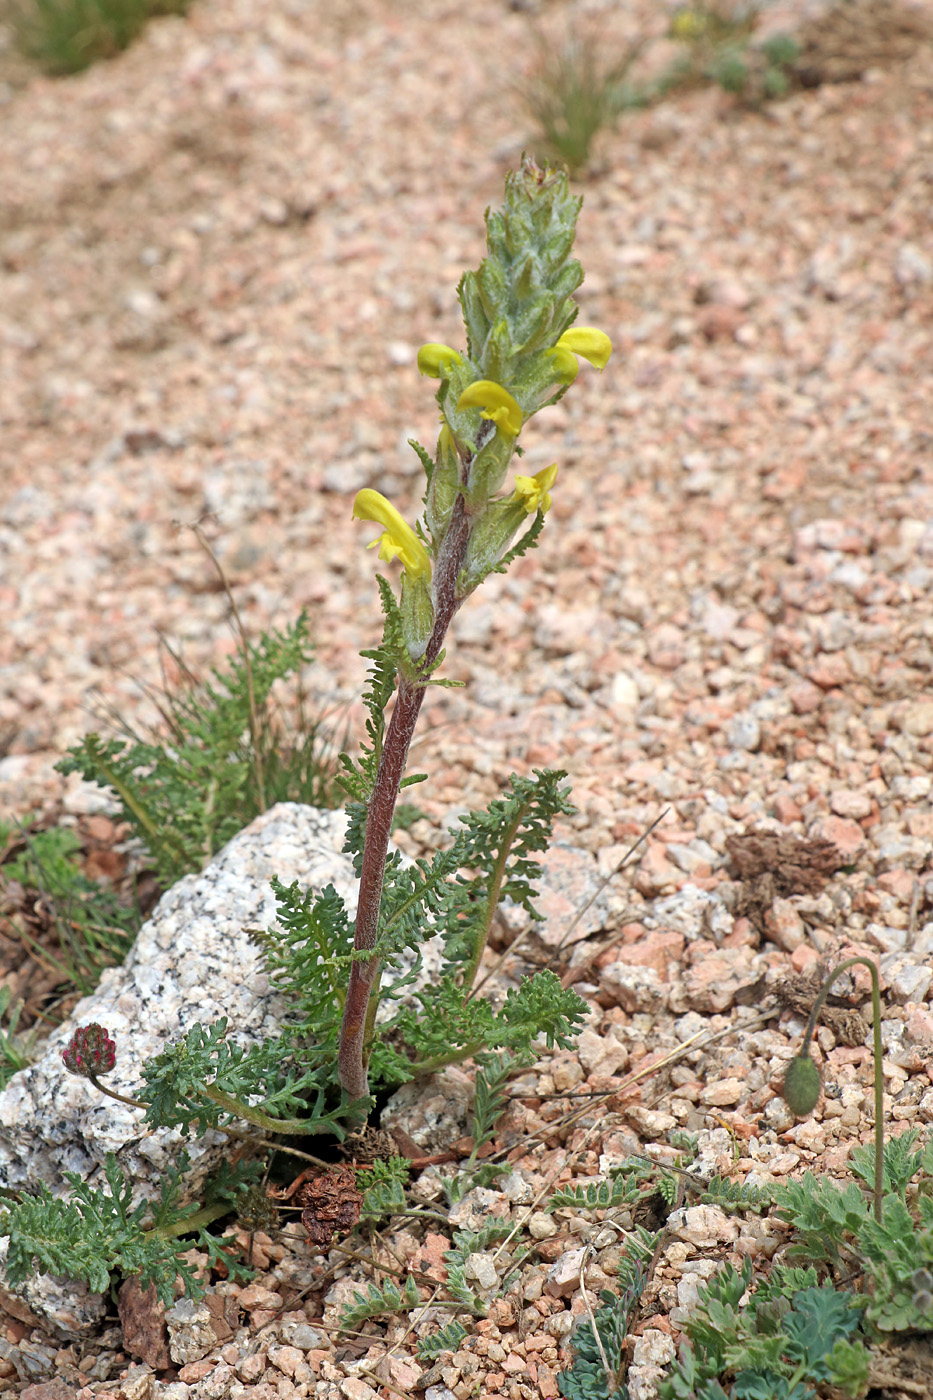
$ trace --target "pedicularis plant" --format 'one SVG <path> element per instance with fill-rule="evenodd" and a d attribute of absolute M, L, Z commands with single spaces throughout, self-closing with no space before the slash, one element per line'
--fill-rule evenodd
<path fill-rule="evenodd" d="M 357 494 L 353 515 L 382 524 L 379 558 L 403 563 L 399 601 L 379 578 L 386 627 L 369 694 L 369 741 L 357 764 L 346 763 L 346 785 L 354 801 L 353 852 L 362 836 L 359 901 L 352 962 L 340 1036 L 339 1069 L 341 1084 L 352 1098 L 368 1093 L 367 1069 L 378 997 L 382 937 L 389 952 L 386 881 L 388 837 L 412 738 L 427 687 L 436 683 L 445 636 L 456 611 L 491 572 L 499 572 L 537 541 L 557 475 L 556 463 L 532 476 L 516 475 L 511 490 L 504 489 L 523 426 L 537 411 L 561 398 L 578 373 L 578 355 L 603 368 L 612 350 L 607 334 L 591 328 L 571 328 L 577 312 L 571 296 L 584 278 L 579 262 L 570 258 L 581 200 L 571 197 L 566 176 L 526 163 L 507 182 L 505 205 L 487 216 L 488 256 L 477 271 L 465 273 L 458 290 L 466 329 L 466 353 L 433 342 L 422 347 L 417 358 L 420 371 L 437 379 L 441 426 L 434 457 L 413 442 L 427 477 L 424 519 L 413 530 L 380 493 L 366 489 Z M 460 906 L 446 929 L 462 968 L 461 988 L 468 996 L 507 871 L 506 861 L 499 858 L 478 914 Z M 541 776 L 536 797 L 546 805 L 547 820 L 564 807 L 554 783 Z M 396 702 L 386 729 L 385 704 L 394 689 Z M 457 864 L 471 866 L 470 854 L 466 842 Z"/>
<path fill-rule="evenodd" d="M 388 844 L 399 790 L 425 776 L 404 774 L 411 742 L 427 686 L 438 685 L 445 635 L 458 608 L 483 581 L 535 545 L 550 506 L 556 463 L 533 475 L 509 474 L 524 426 L 536 412 L 561 398 L 578 375 L 578 356 L 604 368 L 612 347 L 603 331 L 573 326 L 582 268 L 571 256 L 580 201 L 570 195 L 566 175 L 526 162 L 507 180 L 505 205 L 487 215 L 488 257 L 459 284 L 467 341 L 462 350 L 431 342 L 418 353 L 419 370 L 437 380 L 441 425 L 434 455 L 412 442 L 427 475 L 423 519 L 410 526 L 388 500 L 370 488 L 357 493 L 352 513 L 383 528 L 374 543 L 383 562 L 402 564 L 398 597 L 385 577 L 378 580 L 385 621 L 381 646 L 363 654 L 371 661 L 365 737 L 358 760 L 341 756 L 350 817 L 347 842 L 360 882 L 356 926 L 333 888 L 309 892 L 275 882 L 280 927 L 262 936 L 271 982 L 291 999 L 294 1014 L 280 1039 L 242 1048 L 224 1022 L 195 1027 L 145 1065 L 138 1099 L 114 1096 L 145 1109 L 149 1125 L 197 1134 L 214 1127 L 243 1136 L 238 1119 L 274 1136 L 343 1131 L 370 1106 L 370 1076 L 384 1084 L 399 1083 L 473 1056 L 484 1070 L 527 1060 L 536 1042 L 568 1046 L 586 1008 L 551 972 L 541 972 L 510 992 L 497 1010 L 473 991 L 495 909 L 505 896 L 534 914 L 533 886 L 555 817 L 573 812 L 561 771 L 512 778 L 509 790 L 485 811 L 467 815 L 450 848 L 406 866 Z M 180 1170 L 160 1208 L 129 1207 L 132 1191 L 111 1159 L 106 1165 L 110 1196 L 72 1180 L 75 1195 L 66 1208 L 46 1192 L 0 1212 L 0 1234 L 10 1234 L 7 1274 L 15 1282 L 35 1267 L 83 1277 L 97 1287 L 108 1266 L 139 1274 L 169 1298 L 177 1270 L 174 1240 L 185 1228 L 177 1207 Z M 113 1068 L 117 1050 L 105 1027 L 82 1027 L 64 1056 L 67 1067 L 107 1093 L 99 1077 Z M 252 1177 L 225 1175 L 212 1202 L 186 1208 L 202 1248 L 217 1249 L 206 1229 L 239 1193 L 248 1200 Z M 422 943 L 436 935 L 444 944 L 440 977 L 402 1001 L 419 973 Z M 392 1005 L 376 1026 L 380 999 Z M 118 1240 L 107 1261 L 105 1240 Z"/>

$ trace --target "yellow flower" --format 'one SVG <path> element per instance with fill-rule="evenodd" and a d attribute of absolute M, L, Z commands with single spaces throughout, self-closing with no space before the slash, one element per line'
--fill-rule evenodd
<path fill-rule="evenodd" d="M 579 371 L 579 362 L 572 352 L 559 344 L 545 353 L 554 360 L 555 377 L 559 382 L 568 385 L 574 381 Z"/>
<path fill-rule="evenodd" d="M 517 436 L 521 429 L 524 419 L 519 405 L 509 392 L 500 385 L 491 380 L 479 380 L 468 386 L 461 395 L 457 404 L 458 410 L 473 407 L 477 407 L 483 410 L 481 416 L 485 419 L 495 422 L 498 430 L 506 437 L 513 438 Z"/>
<path fill-rule="evenodd" d="M 511 499 L 522 504 L 527 515 L 538 511 L 547 512 L 552 504 L 550 492 L 558 474 L 558 464 L 554 463 L 532 476 L 517 475 L 515 479 L 515 491 Z"/>
<path fill-rule="evenodd" d="M 574 356 L 579 356 L 589 361 L 601 371 L 607 363 L 612 351 L 611 339 L 602 331 L 591 327 L 574 327 L 563 333 L 554 347 L 546 353 L 554 358 L 557 377 L 562 383 L 570 384 L 576 376 L 579 367 Z"/>
<path fill-rule="evenodd" d="M 413 529 L 407 523 L 392 504 L 380 492 L 367 488 L 357 492 L 353 507 L 353 518 L 374 521 L 384 526 L 384 533 L 371 543 L 368 548 L 379 546 L 379 558 L 385 562 L 389 562 L 398 557 L 407 573 L 414 578 L 431 578 L 431 563 L 429 555 Z"/>
<path fill-rule="evenodd" d="M 462 364 L 462 358 L 460 354 L 449 346 L 439 343 L 427 343 L 420 348 L 417 355 L 417 365 L 421 374 L 435 378 L 442 378 L 445 373 L 449 373 L 452 364 Z"/>
<path fill-rule="evenodd" d="M 672 37 L 687 41 L 697 38 L 707 29 L 707 18 L 700 12 L 687 8 L 679 11 L 672 20 L 669 31 Z"/>

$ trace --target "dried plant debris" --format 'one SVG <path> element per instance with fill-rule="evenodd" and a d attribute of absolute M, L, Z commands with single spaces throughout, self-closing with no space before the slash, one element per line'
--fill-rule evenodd
<path fill-rule="evenodd" d="M 819 895 L 832 876 L 845 862 L 836 846 L 824 839 L 799 837 L 790 833 L 750 832 L 726 836 L 725 844 L 731 861 L 744 887 L 739 893 L 735 910 L 736 914 L 745 915 L 761 933 L 765 931 L 764 919 L 775 898 L 786 898 L 796 895 Z"/>
<path fill-rule="evenodd" d="M 386 1159 L 399 1154 L 400 1148 L 393 1134 L 368 1124 L 347 1134 L 340 1146 L 341 1154 L 359 1164 L 369 1164 L 381 1159 Z"/>
<path fill-rule="evenodd" d="M 874 1393 L 877 1389 L 887 1397 L 927 1397 L 930 1393 L 930 1370 L 933 1363 L 933 1347 L 928 1337 L 923 1336 L 891 1343 L 886 1339 L 878 1343 L 873 1350 L 873 1360 L 868 1379 Z"/>
<path fill-rule="evenodd" d="M 321 1248 L 329 1248 L 334 1236 L 345 1237 L 359 1220 L 362 1196 L 357 1185 L 355 1169 L 348 1166 L 337 1166 L 303 1184 L 297 1200 L 303 1206 L 301 1219 L 310 1243 Z"/>
<path fill-rule="evenodd" d="M 933 40 L 933 24 L 928 14 L 894 0 L 840 0 L 835 4 L 803 25 L 794 36 L 801 50 L 792 70 L 798 82 L 805 87 L 859 80 L 866 71 L 890 66 L 909 59 L 921 45 Z"/>
<path fill-rule="evenodd" d="M 799 974 L 789 974 L 776 985 L 775 992 L 784 1004 L 802 1016 L 808 1017 L 812 1006 L 820 990 L 825 974 L 825 967 L 818 970 Z M 846 1046 L 855 1047 L 864 1045 L 870 1024 L 857 1009 L 845 1006 L 835 1006 L 827 1004 L 821 1012 L 821 1022 L 830 1029 L 838 1042 Z"/>

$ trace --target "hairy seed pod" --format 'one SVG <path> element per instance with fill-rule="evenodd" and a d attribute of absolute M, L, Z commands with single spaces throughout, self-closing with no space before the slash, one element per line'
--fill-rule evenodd
<path fill-rule="evenodd" d="M 797 1117 L 804 1117 L 811 1113 L 819 1100 L 822 1089 L 822 1080 L 819 1068 L 807 1053 L 803 1053 L 793 1058 L 788 1066 L 783 1083 L 782 1097 Z"/>

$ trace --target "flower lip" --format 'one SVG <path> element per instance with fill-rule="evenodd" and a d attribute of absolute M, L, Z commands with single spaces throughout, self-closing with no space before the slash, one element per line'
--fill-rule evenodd
<path fill-rule="evenodd" d="M 587 360 L 601 371 L 607 363 L 612 352 L 612 342 L 606 333 L 594 327 L 572 327 L 560 336 L 555 347 L 549 353 L 559 357 L 562 352 L 570 352 Z"/>
<path fill-rule="evenodd" d="M 458 410 L 471 407 L 482 409 L 482 418 L 495 422 L 498 430 L 506 437 L 513 438 L 520 432 L 524 419 L 521 409 L 512 395 L 498 383 L 490 380 L 478 380 L 466 388 L 460 396 L 457 405 Z"/>
<path fill-rule="evenodd" d="M 441 378 L 450 373 L 452 364 L 462 364 L 462 356 L 454 349 L 444 344 L 431 342 L 422 345 L 417 354 L 417 364 L 419 372 L 423 375 L 435 378 Z"/>
<path fill-rule="evenodd" d="M 379 558 L 386 563 L 398 557 L 407 573 L 415 577 L 430 578 L 432 570 L 430 556 L 415 532 L 407 523 L 393 505 L 380 492 L 364 487 L 355 497 L 353 508 L 353 518 L 374 521 L 384 527 L 383 534 L 369 544 L 369 548 L 379 547 Z"/>
<path fill-rule="evenodd" d="M 568 385 L 574 381 L 579 371 L 579 363 L 575 355 L 568 349 L 559 344 L 544 353 L 553 360 L 555 377 L 562 383 Z"/>
<path fill-rule="evenodd" d="M 511 501 L 521 503 L 525 511 L 529 515 L 537 511 L 545 513 L 549 510 L 552 503 L 550 491 L 558 475 L 557 463 L 553 463 L 532 476 L 516 475 L 515 480 L 515 490 Z"/>

